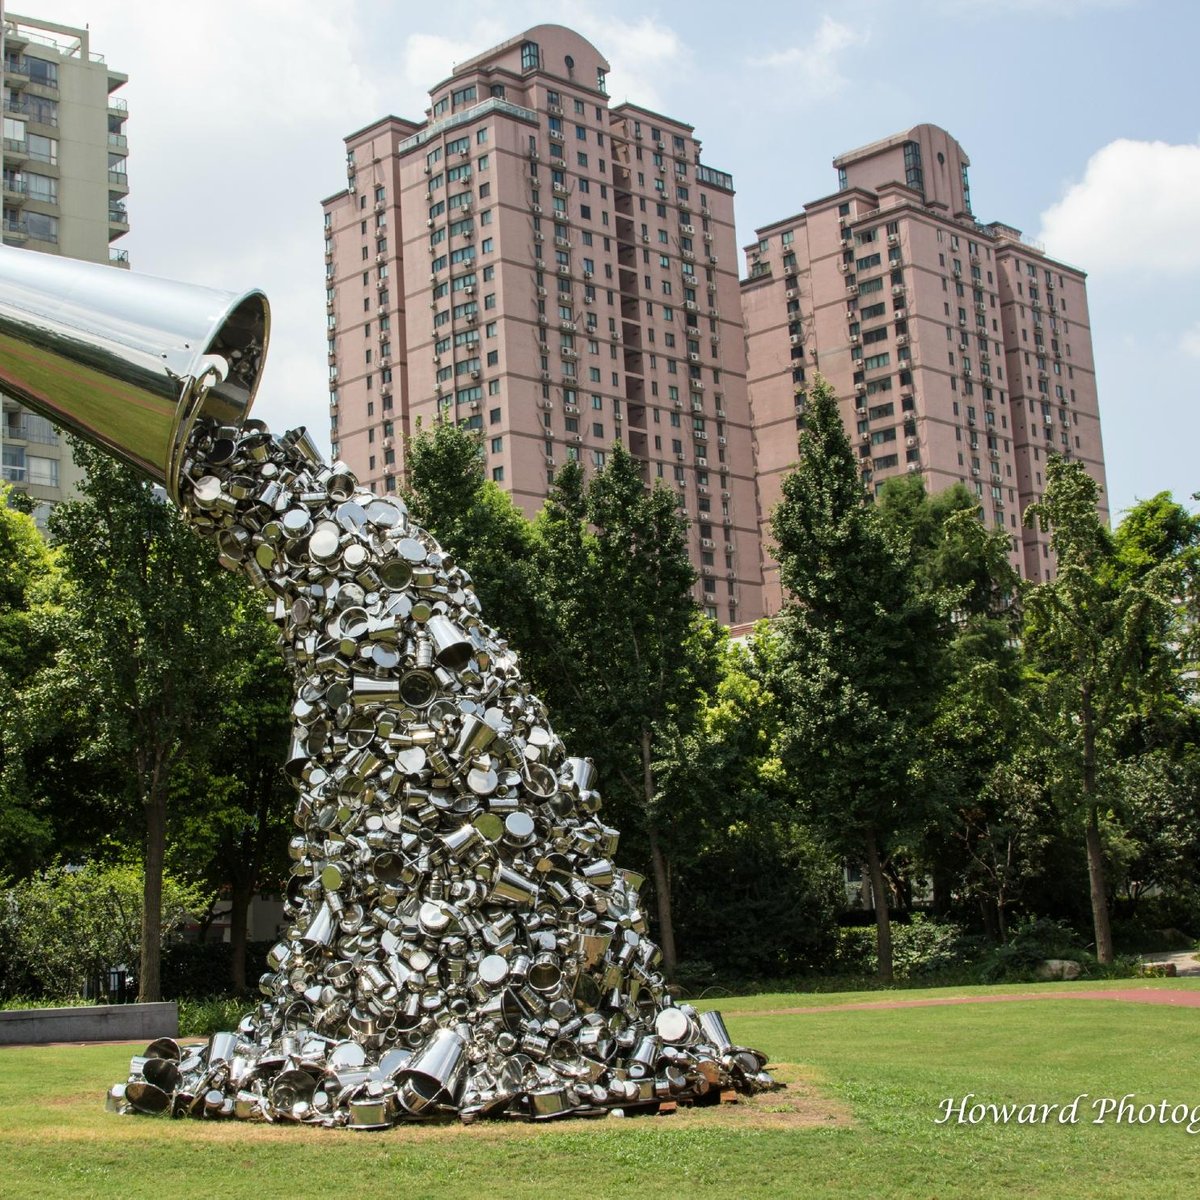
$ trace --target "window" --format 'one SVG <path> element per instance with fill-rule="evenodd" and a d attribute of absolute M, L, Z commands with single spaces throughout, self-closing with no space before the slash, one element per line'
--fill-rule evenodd
<path fill-rule="evenodd" d="M 476 99 L 476 88 L 474 84 L 452 92 L 451 97 L 452 106 L 456 107 L 459 105 Z"/>
<path fill-rule="evenodd" d="M 27 141 L 29 158 L 52 164 L 57 164 L 57 152 L 58 144 L 57 139 L 30 133 Z"/>
<path fill-rule="evenodd" d="M 538 43 L 529 40 L 521 45 L 521 70 L 537 69 L 540 65 L 540 53 Z"/>
<path fill-rule="evenodd" d="M 904 142 L 904 159 L 906 183 L 909 187 L 924 192 L 923 174 L 920 147 L 919 143 L 912 141 Z"/>

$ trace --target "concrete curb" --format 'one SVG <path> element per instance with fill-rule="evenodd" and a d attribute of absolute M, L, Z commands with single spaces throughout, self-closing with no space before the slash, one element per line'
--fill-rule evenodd
<path fill-rule="evenodd" d="M 140 1004 L 106 1005 L 0 1011 L 0 1045 L 37 1044 L 60 1042 L 151 1040 L 163 1036 L 178 1037 L 178 1006 L 176 1001 Z"/>

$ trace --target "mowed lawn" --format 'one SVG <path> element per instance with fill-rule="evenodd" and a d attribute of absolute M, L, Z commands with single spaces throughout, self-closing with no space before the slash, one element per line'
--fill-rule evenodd
<path fill-rule="evenodd" d="M 760 1196 L 1065 1197 L 1194 1196 L 1200 1188 L 1200 1138 L 1177 1126 L 1093 1124 L 1092 1099 L 1135 1092 L 1138 1104 L 1164 1100 L 1200 1109 L 1200 1009 L 1088 999 L 1031 1000 L 946 1006 L 856 1009 L 849 1004 L 992 993 L 1071 992 L 1073 984 L 856 994 L 755 996 L 720 1001 L 735 1038 L 767 1050 L 791 1089 L 748 1104 L 679 1112 L 674 1116 L 553 1123 L 400 1128 L 380 1134 L 114 1116 L 103 1109 L 105 1087 L 125 1075 L 131 1046 L 0 1048 L 0 1197 L 151 1198 L 402 1197 L 582 1197 L 588 1200 Z M 971 1093 L 986 1103 L 1066 1103 L 1085 1092 L 1078 1125 L 938 1126 L 939 1102 Z M 1195 989 L 1198 982 L 1169 980 L 1139 986 Z"/>

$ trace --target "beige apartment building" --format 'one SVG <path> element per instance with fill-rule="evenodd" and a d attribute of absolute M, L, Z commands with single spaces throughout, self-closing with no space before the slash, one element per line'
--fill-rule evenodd
<path fill-rule="evenodd" d="M 1053 570 L 1047 535 L 1022 525 L 1023 510 L 1043 493 L 1046 458 L 1053 452 L 1084 461 L 1104 492 L 1105 474 L 1084 272 L 1050 257 L 1009 225 L 977 222 L 972 209 L 966 152 L 947 132 L 927 123 L 837 157 L 838 190 L 757 231 L 758 241 L 747 248 L 747 277 L 741 282 L 761 519 L 765 612 L 776 613 L 782 601 L 768 518 L 779 498 L 782 478 L 795 462 L 807 391 L 818 370 L 832 383 L 861 463 L 862 481 L 876 492 L 891 475 L 919 471 L 932 491 L 960 481 L 977 494 L 984 520 L 1012 535 L 1014 564 L 1026 580 L 1046 579 Z"/>
<path fill-rule="evenodd" d="M 371 486 L 392 491 L 402 476 L 405 438 L 422 422 L 461 420 L 482 432 L 489 474 L 531 515 L 540 508 L 558 467 L 572 458 L 594 471 L 620 441 L 640 463 L 645 480 L 670 486 L 689 521 L 697 600 L 710 615 L 732 625 L 762 613 L 760 548 L 731 176 L 704 164 L 694 129 L 682 121 L 630 104 L 611 104 L 605 87 L 609 63 L 587 39 L 559 25 L 540 25 L 460 65 L 432 89 L 423 121 L 388 116 L 346 138 L 347 188 L 324 201 L 331 423 L 333 450 Z"/>
<path fill-rule="evenodd" d="M 129 228 L 123 200 L 128 191 L 126 171 L 126 101 L 112 94 L 128 80 L 91 50 L 89 31 L 5 12 L 0 28 L 0 92 L 3 96 L 3 243 L 35 251 L 128 267 L 127 253 L 112 246 Z M 68 448 L 50 423 L 1 395 L 0 448 L 4 481 L 40 502 L 35 514 L 42 525 L 51 505 L 73 494 L 79 475 Z"/>

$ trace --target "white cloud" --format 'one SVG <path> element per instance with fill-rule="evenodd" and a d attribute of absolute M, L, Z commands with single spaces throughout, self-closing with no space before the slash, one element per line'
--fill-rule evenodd
<path fill-rule="evenodd" d="M 613 67 L 607 90 L 615 103 L 625 100 L 657 110 L 670 107 L 663 87 L 686 75 L 691 53 L 679 34 L 653 17 L 644 16 L 628 21 L 580 3 L 568 5 L 559 22 L 573 28 L 593 43 Z"/>
<path fill-rule="evenodd" d="M 1200 322 L 1184 332 L 1179 343 L 1179 348 L 1184 354 L 1200 359 Z"/>
<path fill-rule="evenodd" d="M 856 29 L 825 14 L 815 34 L 804 43 L 783 49 L 750 61 L 750 66 L 773 68 L 785 67 L 789 69 L 789 87 L 799 91 L 811 98 L 827 98 L 834 95 L 849 82 L 841 72 L 839 57 L 844 51 L 865 43 L 870 38 L 866 29 Z"/>
<path fill-rule="evenodd" d="M 1200 271 L 1200 237 L 1196 237 L 1196 215 L 1200 208 L 1200 144 L 1173 144 L 1120 139 L 1101 148 L 1088 161 L 1082 181 L 1070 186 L 1061 200 L 1042 213 L 1040 238 L 1052 255 L 1083 264 L 1094 273 L 1107 271 L 1148 275 L 1158 272 L 1181 276 Z"/>
<path fill-rule="evenodd" d="M 1006 0 L 1005 13 L 1056 18 L 1079 16 L 1089 11 L 1103 11 L 1134 7 L 1142 0 Z M 934 0 L 935 7 L 951 15 L 994 19 L 997 11 L 995 0 Z"/>

